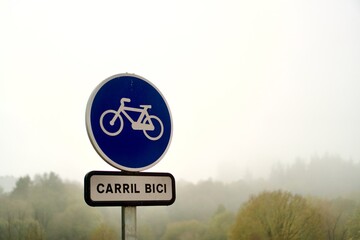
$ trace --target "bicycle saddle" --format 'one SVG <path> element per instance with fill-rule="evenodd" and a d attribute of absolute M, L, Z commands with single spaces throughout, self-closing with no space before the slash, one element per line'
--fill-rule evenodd
<path fill-rule="evenodd" d="M 149 109 L 153 106 L 149 105 L 140 105 L 140 107 L 145 109 Z"/>

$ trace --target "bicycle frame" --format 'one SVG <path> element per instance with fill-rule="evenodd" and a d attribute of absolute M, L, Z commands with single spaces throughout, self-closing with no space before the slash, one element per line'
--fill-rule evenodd
<path fill-rule="evenodd" d="M 124 125 L 123 114 L 127 118 L 130 123 L 133 130 L 142 130 L 144 134 L 148 139 L 153 141 L 157 140 L 162 136 L 164 129 L 163 123 L 160 118 L 154 115 L 150 115 L 148 111 L 152 106 L 150 105 L 140 105 L 140 108 L 131 107 L 125 106 L 125 102 L 129 102 L 132 100 L 128 98 L 121 98 L 119 108 L 116 110 L 110 109 L 106 110 L 101 114 L 100 119 L 100 126 L 104 133 L 110 136 L 117 136 L 122 130 Z M 104 125 L 104 117 L 112 115 L 112 118 L 105 121 L 111 126 L 115 127 L 115 123 L 119 118 L 119 124 L 113 129 L 109 131 Z M 128 112 L 135 112 L 140 114 L 136 121 L 134 120 Z M 156 128 L 158 131 L 153 132 Z M 156 124 L 155 128 L 154 120 Z"/>
<path fill-rule="evenodd" d="M 130 102 L 129 99 L 123 98 L 120 100 L 121 104 L 117 112 L 117 113 L 111 121 L 111 122 L 115 122 L 116 118 L 118 118 L 119 117 L 121 113 L 130 121 L 133 129 L 136 130 L 154 130 L 154 126 L 147 110 L 151 108 L 151 105 L 140 105 L 141 109 L 132 107 L 129 107 L 125 106 L 125 102 Z M 134 121 L 131 116 L 126 111 L 137 112 L 141 113 L 137 120 L 138 121 Z M 147 119 L 146 124 L 144 120 L 144 119 Z"/>

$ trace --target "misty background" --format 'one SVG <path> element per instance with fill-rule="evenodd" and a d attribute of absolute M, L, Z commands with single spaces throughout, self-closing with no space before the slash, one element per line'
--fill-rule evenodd
<path fill-rule="evenodd" d="M 196 183 L 182 180 L 177 181 L 176 188 L 177 198 L 172 206 L 137 206 L 137 235 L 139 239 L 153 240 L 158 239 L 201 239 L 205 240 L 246 239 L 247 233 L 261 234 L 264 228 L 275 234 L 285 231 L 278 227 L 272 227 L 281 225 L 292 234 L 306 237 L 298 239 L 358 239 L 360 226 L 360 196 L 359 192 L 360 182 L 360 164 L 346 161 L 338 156 L 326 155 L 320 157 L 314 157 L 307 163 L 298 158 L 293 164 L 286 167 L 282 165 L 273 168 L 268 179 L 258 179 L 246 178 L 228 183 L 214 179 L 201 180 Z M 0 239 L 120 239 L 120 207 L 90 207 L 85 204 L 83 197 L 83 187 L 80 183 L 61 179 L 55 172 L 34 175 L 34 177 L 24 176 L 17 179 L 13 177 L 0 177 Z M 265 219 L 254 231 L 251 227 L 242 228 L 248 224 L 254 225 Z M 244 229 L 235 237 L 233 232 L 240 228 Z M 15 187 L 7 184 L 16 180 Z M 283 223 L 292 223 L 289 228 Z M 276 235 L 270 239 L 279 239 Z M 312 232 L 317 235 L 308 236 Z M 245 218 L 250 221 L 241 221 Z M 303 219 L 304 215 L 309 217 Z M 283 216 L 293 216 L 288 218 Z"/>
<path fill-rule="evenodd" d="M 172 113 L 174 128 L 172 142 L 166 156 L 155 166 L 147 171 L 171 172 L 177 179 L 194 182 L 210 179 L 229 181 L 248 178 L 269 178 L 272 170 L 278 166 L 292 166 L 300 159 L 308 165 L 314 157 L 337 156 L 345 162 L 359 163 L 360 157 L 360 93 L 360 2 L 355 0 L 253 1 L 182 1 L 178 2 L 160 1 L 65 1 L 53 2 L 39 0 L 29 1 L 0 0 L 0 26 L 1 30 L 0 49 L 0 176 L 21 176 L 53 171 L 66 179 L 81 181 L 87 172 L 94 170 L 115 170 L 97 155 L 90 143 L 85 130 L 85 108 L 90 94 L 99 83 L 111 75 L 127 72 L 134 73 L 146 78 L 158 87 L 165 97 Z"/>

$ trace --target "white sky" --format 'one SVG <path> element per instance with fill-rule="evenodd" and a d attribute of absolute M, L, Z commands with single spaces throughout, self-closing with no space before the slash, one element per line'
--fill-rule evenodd
<path fill-rule="evenodd" d="M 111 75 L 128 72 L 143 76 L 155 84 L 165 96 L 172 111 L 174 130 L 171 146 L 165 158 L 148 171 L 170 172 L 178 179 L 195 181 L 207 178 L 232 180 L 242 178 L 249 171 L 256 176 L 266 176 L 274 164 L 292 162 L 298 157 L 306 159 L 316 154 L 337 154 L 346 159 L 360 161 L 360 2 L 356 0 L 304 0 L 300 1 L 260 0 L 152 1 L 30 0 L 0 0 L 0 175 L 12 175 L 19 176 L 53 171 L 68 179 L 81 180 L 90 170 L 115 170 L 98 156 L 87 137 L 85 125 L 85 108 L 90 94 L 99 83 Z"/>

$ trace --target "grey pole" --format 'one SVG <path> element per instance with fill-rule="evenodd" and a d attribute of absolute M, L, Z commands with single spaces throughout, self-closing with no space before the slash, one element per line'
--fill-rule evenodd
<path fill-rule="evenodd" d="M 122 224 L 122 240 L 135 240 L 137 239 L 136 232 L 136 206 L 122 206 L 122 212 L 121 216 Z"/>

